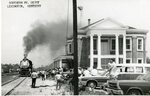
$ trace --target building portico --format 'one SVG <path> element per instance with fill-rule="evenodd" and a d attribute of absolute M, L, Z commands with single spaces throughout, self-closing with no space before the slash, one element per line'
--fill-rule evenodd
<path fill-rule="evenodd" d="M 98 62 L 97 60 L 98 64 L 97 62 L 97 69 L 101 69 L 102 68 L 101 65 L 102 62 L 101 61 L 102 58 L 115 58 L 115 61 L 118 65 L 119 63 L 119 58 L 122 58 L 123 60 L 122 64 L 123 63 L 127 62 L 126 61 L 126 33 L 125 29 L 106 29 L 100 30 L 100 29 L 98 30 L 94 30 L 90 31 L 87 33 L 87 37 L 91 38 L 90 39 L 90 57 L 89 55 L 90 59 L 90 68 L 93 68 L 94 64 L 94 58 L 97 58 Z M 111 42 L 116 44 L 114 44 L 115 46 L 115 54 L 110 54 L 112 53 L 106 54 L 100 54 L 103 52 L 101 52 L 102 50 L 101 49 L 103 45 L 101 44 L 101 40 L 102 41 L 104 37 L 108 37 L 112 36 L 112 38 L 115 37 L 115 42 Z M 122 50 L 118 47 L 121 46 L 122 46 L 123 50 L 123 53 L 122 54 L 118 54 L 120 53 L 118 52 Z M 94 54 L 94 46 L 98 47 L 97 48 L 97 54 Z M 122 38 L 123 42 L 122 41 L 122 45 L 119 45 L 119 38 Z M 93 37 L 96 37 L 96 41 L 94 41 L 95 38 Z M 94 43 L 95 42 L 97 43 Z M 95 44 L 97 45 L 94 45 Z"/>

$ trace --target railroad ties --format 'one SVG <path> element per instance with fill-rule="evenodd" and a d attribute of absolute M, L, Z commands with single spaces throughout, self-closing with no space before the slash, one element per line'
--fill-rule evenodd
<path fill-rule="evenodd" d="M 22 83 L 26 78 L 27 77 L 21 77 L 17 79 L 12 81 L 13 82 L 10 82 L 6 84 L 2 85 L 2 92 L 1 90 L 2 94 L 1 92 L 2 96 L 10 95 L 12 91 Z"/>

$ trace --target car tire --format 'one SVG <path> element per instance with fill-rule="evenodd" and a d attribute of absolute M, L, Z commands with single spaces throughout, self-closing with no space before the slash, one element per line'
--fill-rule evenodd
<path fill-rule="evenodd" d="M 129 91 L 127 95 L 142 95 L 140 91 L 140 90 L 133 89 Z"/>
<path fill-rule="evenodd" d="M 88 82 L 87 86 L 88 85 L 89 86 L 87 87 L 96 88 L 96 83 L 97 82 L 92 81 Z"/>

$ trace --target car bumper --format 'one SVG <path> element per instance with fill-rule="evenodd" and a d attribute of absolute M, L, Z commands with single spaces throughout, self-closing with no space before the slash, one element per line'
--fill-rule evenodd
<path fill-rule="evenodd" d="M 121 90 L 116 90 L 108 88 L 106 88 L 106 92 L 107 90 L 108 94 L 119 95 L 123 95 L 123 91 Z"/>

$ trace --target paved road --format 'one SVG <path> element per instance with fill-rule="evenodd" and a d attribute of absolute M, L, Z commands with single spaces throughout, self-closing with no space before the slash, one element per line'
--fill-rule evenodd
<path fill-rule="evenodd" d="M 31 88 L 31 79 L 30 77 L 28 78 L 19 86 L 10 94 L 13 95 L 60 95 L 65 94 L 63 95 L 68 95 L 72 94 L 69 89 L 69 86 L 67 84 L 63 84 L 61 89 L 60 90 L 56 90 L 56 83 L 55 81 L 50 79 L 43 81 L 42 82 L 41 78 L 38 78 L 36 82 L 36 88 Z"/>

